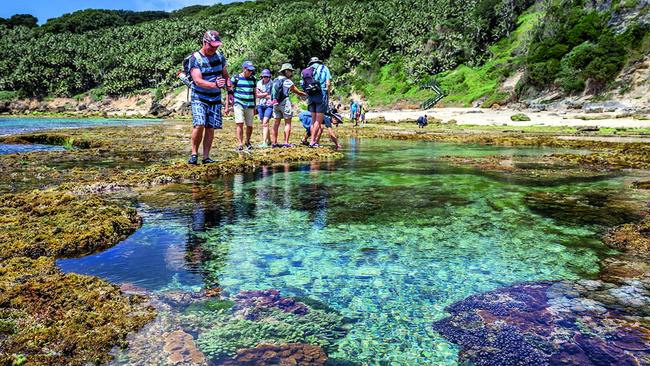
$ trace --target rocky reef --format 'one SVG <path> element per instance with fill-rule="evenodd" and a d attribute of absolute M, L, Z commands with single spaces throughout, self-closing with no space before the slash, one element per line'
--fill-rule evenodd
<path fill-rule="evenodd" d="M 177 293 L 159 292 L 152 293 L 140 290 L 134 291 L 147 296 L 149 303 L 157 309 L 159 316 L 141 332 L 130 336 L 129 343 L 133 346 L 118 355 L 115 364 L 142 365 L 154 364 L 195 365 L 310 365 L 315 366 L 324 365 L 327 360 L 327 353 L 335 350 L 335 342 L 346 335 L 352 322 L 334 310 L 314 300 L 301 300 L 283 296 L 274 289 L 241 292 L 229 297 L 206 297 L 214 291 L 203 291 L 186 296 L 180 301 Z"/>
<path fill-rule="evenodd" d="M 18 256 L 37 258 L 41 256 L 60 257 L 82 255 L 109 247 L 122 240 L 135 231 L 141 224 L 141 219 L 135 210 L 106 200 L 96 195 L 84 196 L 77 196 L 67 192 L 49 191 L 34 191 L 0 196 L 0 260 Z"/>
<path fill-rule="evenodd" d="M 448 307 L 449 317 L 434 323 L 433 329 L 461 347 L 460 361 L 479 366 L 488 365 L 650 365 L 650 323 L 647 319 L 650 309 L 649 287 L 647 283 L 632 281 L 620 286 L 599 281 L 584 280 L 576 282 L 565 281 L 559 282 L 546 281 L 520 284 L 469 297 Z"/>

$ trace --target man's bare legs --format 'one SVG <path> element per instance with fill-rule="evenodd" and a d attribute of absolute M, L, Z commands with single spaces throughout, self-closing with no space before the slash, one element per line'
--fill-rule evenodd
<path fill-rule="evenodd" d="M 324 117 L 323 113 L 312 112 L 311 114 L 312 118 L 311 135 L 311 140 L 310 145 L 312 145 L 316 144 L 318 140 L 316 139 L 319 137 L 319 133 L 323 122 Z"/>
<path fill-rule="evenodd" d="M 214 136 L 214 129 L 212 128 L 205 128 L 205 132 L 203 138 L 203 159 L 208 159 L 209 157 Z M 198 145 L 197 148 L 198 150 Z"/>
<path fill-rule="evenodd" d="M 291 131 L 291 118 L 285 118 L 284 135 L 284 144 L 287 145 L 289 144 L 289 140 Z M 278 122 L 279 125 L 279 120 L 277 120 Z"/>

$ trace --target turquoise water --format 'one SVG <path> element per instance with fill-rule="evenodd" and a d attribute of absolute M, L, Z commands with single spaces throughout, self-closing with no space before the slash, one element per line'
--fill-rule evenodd
<path fill-rule="evenodd" d="M 138 125 L 157 122 L 155 120 L 142 120 L 128 119 L 124 120 L 118 119 L 85 119 L 63 118 L 26 118 L 0 117 L 0 136 L 44 130 L 70 128 L 80 128 L 106 126 L 115 126 Z"/>
<path fill-rule="evenodd" d="M 0 154 L 7 154 L 22 153 L 38 151 L 60 151 L 65 150 L 63 147 L 59 146 L 36 144 L 22 145 L 24 144 L 0 144 Z"/>
<path fill-rule="evenodd" d="M 143 227 L 124 242 L 104 252 L 83 258 L 58 261 L 63 270 L 97 275 L 118 283 L 128 282 L 156 291 L 172 289 L 196 290 L 220 285 L 226 295 L 245 290 L 276 288 L 285 296 L 306 296 L 323 301 L 356 321 L 350 333 L 338 342 L 338 350 L 329 357 L 365 365 L 387 364 L 406 365 L 455 365 L 458 349 L 431 330 L 432 322 L 445 316 L 444 307 L 469 295 L 523 281 L 546 279 L 575 279 L 596 276 L 599 259 L 610 253 L 599 240 L 603 227 L 568 224 L 535 214 L 522 201 L 529 192 L 552 191 L 573 194 L 593 190 L 615 194 L 623 189 L 621 177 L 567 184 L 556 182 L 520 184 L 506 176 L 490 177 L 475 169 L 453 167 L 437 162 L 436 157 L 447 155 L 542 154 L 550 150 L 464 146 L 414 142 L 350 140 L 344 161 L 265 168 L 255 174 L 238 175 L 205 185 L 177 185 L 141 198 L 140 209 L 146 219 Z"/>

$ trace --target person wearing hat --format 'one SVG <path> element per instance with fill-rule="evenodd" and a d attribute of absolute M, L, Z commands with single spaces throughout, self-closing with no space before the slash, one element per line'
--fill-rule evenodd
<path fill-rule="evenodd" d="M 319 131 L 324 120 L 324 116 L 328 109 L 331 90 L 331 81 L 332 77 L 329 68 L 317 57 L 312 57 L 308 64 L 308 68 L 302 71 L 303 80 L 301 82 L 303 90 L 308 90 L 308 111 L 312 113 L 312 126 L 313 130 L 311 136 L 310 147 L 318 147 L 316 136 L 318 135 L 315 131 Z"/>
<path fill-rule="evenodd" d="M 264 69 L 261 74 L 261 80 L 258 81 L 256 86 L 257 90 L 257 100 L 258 116 L 262 124 L 262 143 L 260 144 L 260 148 L 265 148 L 271 145 L 271 141 L 269 134 L 269 121 L 272 117 L 273 113 L 273 106 L 271 102 L 271 89 L 272 85 L 271 76 L 271 71 L 268 69 Z"/>
<path fill-rule="evenodd" d="M 191 139 L 191 156 L 187 163 L 192 164 L 198 164 L 198 148 L 203 141 L 203 165 L 215 162 L 209 156 L 214 135 L 214 129 L 222 129 L 221 98 L 221 88 L 226 87 L 226 81 L 229 77 L 226 67 L 226 58 L 217 50 L 222 44 L 218 32 L 210 30 L 204 33 L 202 48 L 193 54 L 189 61 L 190 73 L 193 80 L 191 99 L 191 105 L 193 124 Z"/>
<path fill-rule="evenodd" d="M 291 92 L 304 97 L 308 95 L 297 88 L 291 79 L 293 75 L 294 69 L 290 63 L 286 63 L 281 66 L 279 77 L 274 82 L 272 88 L 272 97 L 274 106 L 273 113 L 275 120 L 272 132 L 273 147 L 292 147 L 289 141 L 291 130 L 291 120 L 293 116 L 293 109 L 289 97 Z M 278 132 L 280 123 L 283 118 L 285 122 L 284 133 L 284 144 L 278 144 Z"/>
<path fill-rule="evenodd" d="M 255 68 L 251 61 L 245 61 L 242 65 L 242 72 L 231 79 L 231 83 L 233 87 L 234 101 L 234 115 L 236 127 L 236 136 L 238 144 L 237 151 L 243 151 L 245 146 L 246 150 L 251 150 L 252 146 L 250 140 L 252 134 L 256 92 L 256 81 L 253 75 Z M 246 126 L 246 136 L 245 145 L 243 142 L 243 137 L 244 123 Z"/>

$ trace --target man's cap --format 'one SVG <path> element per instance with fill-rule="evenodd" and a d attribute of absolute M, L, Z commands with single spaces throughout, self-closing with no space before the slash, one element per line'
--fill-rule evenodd
<path fill-rule="evenodd" d="M 251 61 L 244 61 L 242 65 L 242 68 L 244 68 L 248 70 L 253 71 L 256 69 Z"/>
<path fill-rule="evenodd" d="M 315 63 L 322 63 L 322 61 L 317 57 L 312 57 L 309 62 L 308 65 L 309 66 L 310 66 Z"/>
<path fill-rule="evenodd" d="M 288 70 L 294 71 L 295 70 L 290 63 L 284 63 L 281 68 L 280 71 L 281 72 Z"/>
<path fill-rule="evenodd" d="M 209 30 L 204 33 L 203 40 L 204 43 L 209 43 L 213 47 L 218 47 L 222 45 L 219 34 L 217 31 L 211 30 Z"/>
<path fill-rule="evenodd" d="M 261 72 L 261 76 L 264 77 L 271 77 L 271 71 L 269 69 L 265 69 Z"/>

